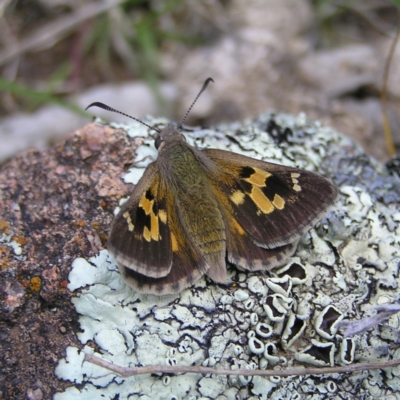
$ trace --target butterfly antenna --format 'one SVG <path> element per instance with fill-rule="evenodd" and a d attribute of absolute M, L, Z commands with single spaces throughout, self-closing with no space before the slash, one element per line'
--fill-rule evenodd
<path fill-rule="evenodd" d="M 138 122 L 159 133 L 160 133 L 160 130 L 147 124 L 140 120 L 127 114 L 113 108 L 103 103 L 99 102 L 94 102 L 87 106 L 85 110 L 87 110 L 91 107 L 98 107 L 103 109 L 109 111 L 121 114 L 122 115 L 137 121 Z"/>
<path fill-rule="evenodd" d="M 205 90 L 210 82 L 214 82 L 215 81 L 211 78 L 207 78 L 202 87 L 200 91 L 189 108 L 185 115 L 181 121 L 178 126 L 178 129 L 181 129 L 183 124 L 185 121 L 191 110 L 198 99 Z"/>

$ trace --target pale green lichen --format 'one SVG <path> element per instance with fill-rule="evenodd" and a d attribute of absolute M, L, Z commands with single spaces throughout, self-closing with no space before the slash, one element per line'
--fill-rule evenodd
<path fill-rule="evenodd" d="M 400 253 L 400 194 L 392 188 L 400 187 L 398 177 L 390 177 L 379 163 L 369 158 L 348 139 L 328 128 L 307 120 L 303 114 L 298 116 L 264 114 L 256 120 L 218 126 L 218 130 L 197 130 L 187 133 L 188 142 L 197 146 L 221 148 L 266 160 L 316 171 L 329 175 L 340 188 L 340 199 L 316 227 L 304 235 L 294 256 L 287 265 L 275 271 L 280 277 L 272 279 L 260 272 L 241 272 L 234 267 L 229 267 L 229 278 L 235 283 L 234 287 L 219 286 L 202 278 L 192 287 L 179 294 L 161 297 L 138 294 L 123 283 L 117 267 L 104 251 L 88 261 L 79 258 L 73 262 L 68 289 L 76 292 L 73 302 L 80 317 L 81 331 L 77 335 L 83 345 L 95 341 L 100 350 L 98 356 L 122 366 L 163 364 L 176 365 L 199 365 L 230 369 L 287 368 L 302 362 L 323 366 L 397 357 L 399 321 L 396 315 L 387 322 L 388 329 L 371 329 L 358 334 L 346 343 L 340 330 L 333 327 L 324 338 L 319 327 L 322 322 L 316 316 L 332 305 L 349 322 L 372 315 L 375 311 L 373 306 L 395 302 L 398 298 Z M 139 399 L 233 399 L 238 397 L 250 399 L 293 399 L 310 396 L 317 400 L 332 396 L 363 399 L 400 395 L 399 373 L 395 370 L 355 372 L 350 375 L 324 377 L 253 378 L 245 377 L 212 377 L 190 374 L 167 377 L 146 375 L 128 378 L 122 378 L 86 362 L 82 364 L 82 352 L 69 347 L 65 360 L 61 360 L 56 370 L 57 377 L 78 384 L 55 396 L 56 400 L 101 398 Z M 136 125 L 130 131 L 132 137 L 144 137 L 135 160 L 142 162 L 134 166 L 129 181 L 137 181 L 141 169 L 151 161 L 148 156 L 155 153 L 147 130 Z M 294 134 L 277 145 L 266 131 L 272 118 L 278 126 L 291 128 Z M 282 318 L 271 317 L 266 309 L 267 300 L 282 313 Z M 325 359 L 317 358 L 320 351 L 325 352 Z M 284 271 L 297 271 L 294 277 Z M 85 346 L 83 351 L 94 352 L 90 347 Z"/>

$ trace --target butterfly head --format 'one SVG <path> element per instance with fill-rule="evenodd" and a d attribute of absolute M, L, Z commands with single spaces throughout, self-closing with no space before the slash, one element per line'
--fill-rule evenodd
<path fill-rule="evenodd" d="M 157 130 L 157 134 L 155 138 L 155 146 L 157 150 L 161 150 L 164 146 L 166 142 L 186 142 L 186 139 L 184 135 L 180 133 L 179 128 L 169 123 L 166 127 L 161 130 Z"/>

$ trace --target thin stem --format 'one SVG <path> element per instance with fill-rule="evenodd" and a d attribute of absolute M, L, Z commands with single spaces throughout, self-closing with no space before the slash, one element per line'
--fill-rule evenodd
<path fill-rule="evenodd" d="M 90 362 L 94 364 L 107 369 L 123 377 L 127 377 L 146 374 L 165 373 L 187 373 L 206 374 L 238 376 L 278 376 L 282 377 L 293 376 L 318 375 L 340 373 L 349 373 L 362 370 L 381 369 L 394 367 L 400 365 L 400 359 L 392 360 L 383 362 L 361 363 L 338 367 L 312 368 L 295 368 L 283 370 L 258 370 L 239 369 L 235 370 L 225 369 L 218 369 L 210 367 L 196 366 L 179 366 L 159 365 L 143 367 L 122 367 L 99 358 L 91 354 L 85 353 L 84 361 Z"/>
<path fill-rule="evenodd" d="M 387 86 L 389 77 L 389 73 L 392 60 L 397 43 L 400 37 L 400 27 L 397 32 L 396 36 L 392 43 L 390 50 L 389 55 L 386 61 L 385 66 L 383 81 L 383 85 L 381 95 L 382 112 L 383 124 L 383 128 L 385 136 L 387 146 L 388 154 L 392 158 L 396 152 L 391 132 L 388 114 L 387 107 Z"/>

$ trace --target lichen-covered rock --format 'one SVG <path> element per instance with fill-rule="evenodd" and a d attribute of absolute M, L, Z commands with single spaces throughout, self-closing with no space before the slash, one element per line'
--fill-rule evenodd
<path fill-rule="evenodd" d="M 229 265 L 230 286 L 217 285 L 203 277 L 192 287 L 179 294 L 161 297 L 139 294 L 125 285 L 114 262 L 105 249 L 91 259 L 77 258 L 73 261 L 68 287 L 74 294 L 72 301 L 81 317 L 78 337 L 83 345 L 83 351 L 94 352 L 91 343 L 96 343 L 96 355 L 121 366 L 166 364 L 173 365 L 199 365 L 233 369 L 275 368 L 280 369 L 300 364 L 322 366 L 343 365 L 358 361 L 387 359 L 395 355 L 398 341 L 374 328 L 351 339 L 343 337 L 337 325 L 342 320 L 353 320 L 369 316 L 373 306 L 396 301 L 400 258 L 400 233 L 399 220 L 400 181 L 397 175 L 389 175 L 384 166 L 369 158 L 353 143 L 331 129 L 307 120 L 304 115 L 296 116 L 265 114 L 252 121 L 219 126 L 215 129 L 196 129 L 185 133 L 189 143 L 202 147 L 222 148 L 257 158 L 316 171 L 330 178 L 340 189 L 339 200 L 316 227 L 303 236 L 292 259 L 271 276 L 258 272 L 243 272 Z M 154 392 L 159 399 L 238 398 L 290 399 L 313 394 L 314 399 L 322 399 L 329 395 L 363 399 L 400 392 L 396 374 L 389 371 L 356 372 L 345 376 L 334 375 L 323 380 L 312 377 L 269 378 L 229 377 L 205 377 L 198 375 L 118 377 L 86 362 L 82 364 L 82 353 L 71 347 L 56 368 L 56 375 L 61 379 L 72 381 L 74 385 L 56 395 L 55 399 L 115 398 L 154 398 Z M 156 156 L 152 138 L 148 137 L 146 129 L 135 124 L 125 128 L 137 143 L 135 164 L 124 178 L 125 182 L 136 183 L 149 159 Z M 399 320 L 394 316 L 387 324 L 398 330 Z M 377 375 L 385 382 L 376 387 Z M 146 121 L 151 124 L 162 121 Z"/>

